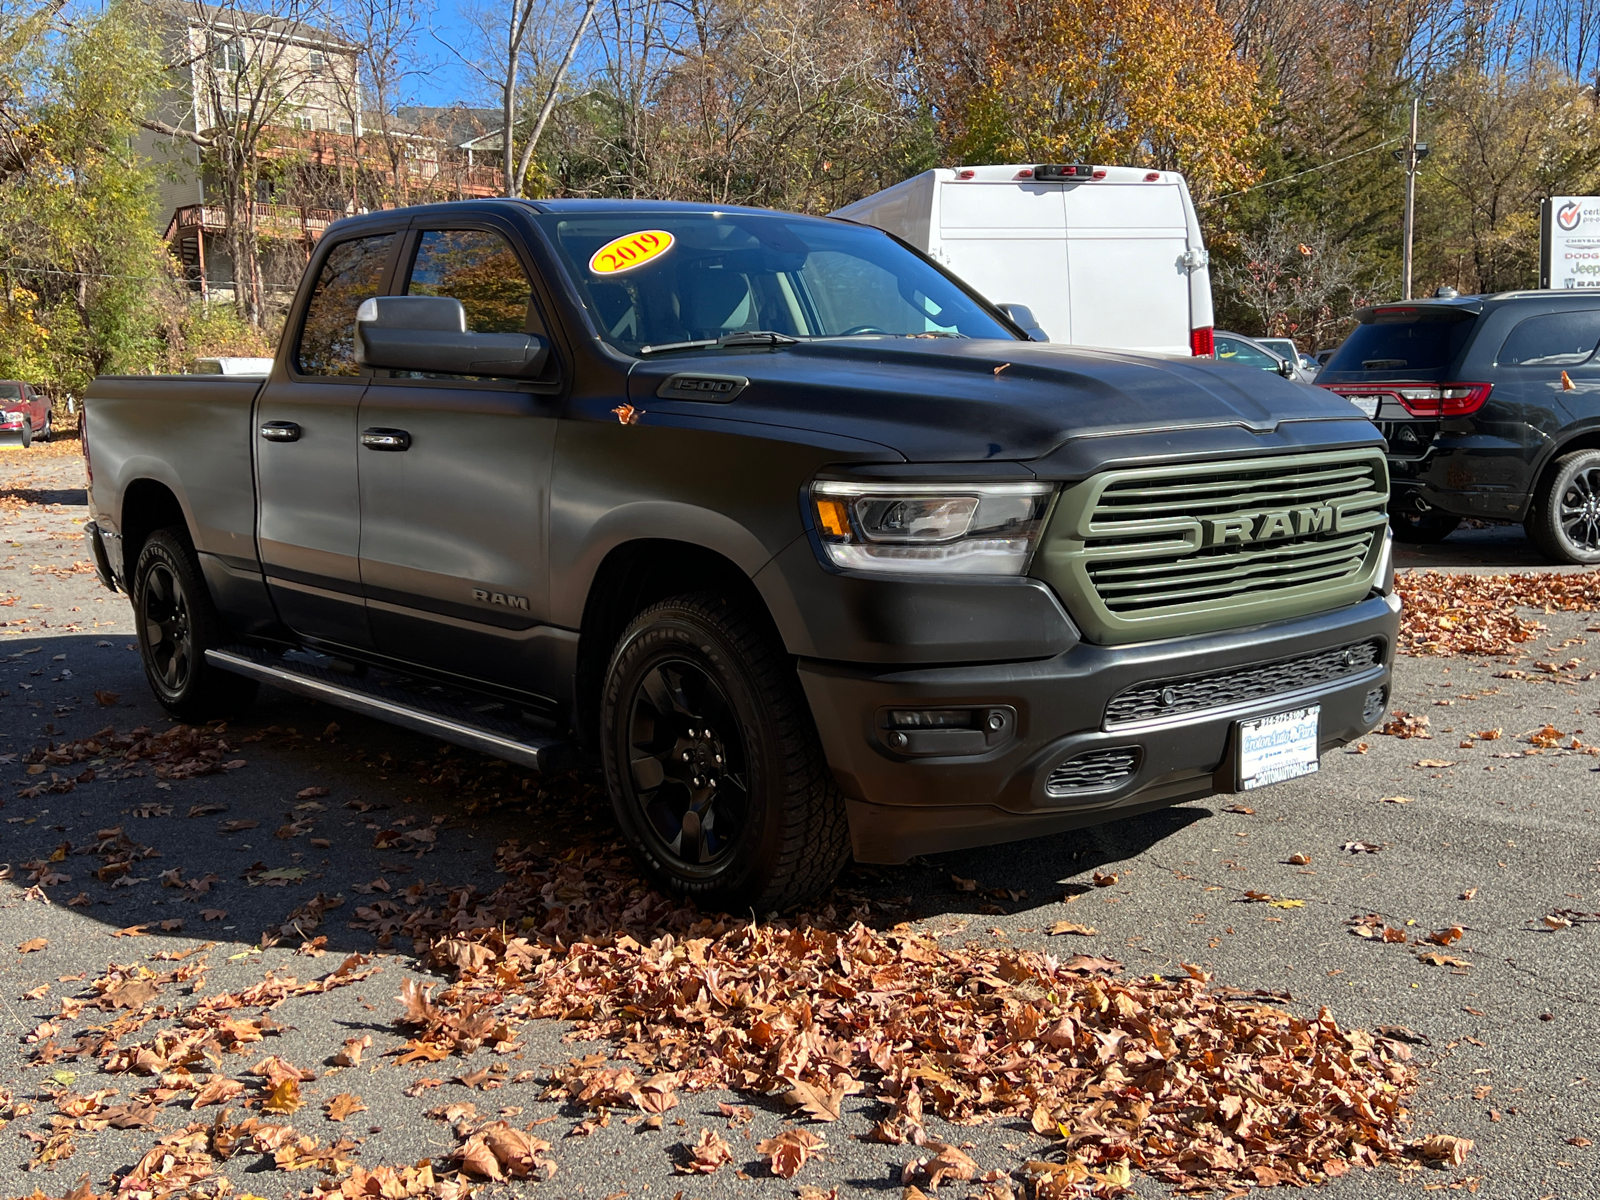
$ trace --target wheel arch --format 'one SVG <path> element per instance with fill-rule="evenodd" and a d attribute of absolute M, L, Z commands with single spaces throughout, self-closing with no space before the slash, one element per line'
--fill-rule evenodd
<path fill-rule="evenodd" d="M 599 707 L 605 673 L 618 639 L 638 612 L 670 596 L 695 592 L 720 594 L 764 617 L 777 637 L 777 628 L 762 594 L 745 569 L 723 553 L 701 545 L 669 538 L 637 538 L 611 548 L 593 575 L 581 621 L 574 684 L 574 726 L 584 746 L 597 746 Z"/>
<path fill-rule="evenodd" d="M 177 527 L 192 547 L 194 540 L 185 510 L 175 491 L 165 483 L 154 478 L 142 477 L 131 481 L 124 487 L 118 526 L 122 541 L 123 577 L 131 583 L 139 555 L 150 536 L 159 529 Z"/>
<path fill-rule="evenodd" d="M 1565 455 L 1584 450 L 1600 450 L 1600 425 L 1594 425 L 1576 431 L 1549 450 L 1534 472 L 1534 481 L 1530 489 L 1528 508 L 1530 514 L 1538 507 L 1556 471 L 1556 465 Z"/>

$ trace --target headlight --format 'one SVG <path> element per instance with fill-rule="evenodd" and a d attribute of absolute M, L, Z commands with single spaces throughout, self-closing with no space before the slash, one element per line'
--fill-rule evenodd
<path fill-rule="evenodd" d="M 817 530 L 831 562 L 842 568 L 902 574 L 1022 575 L 1031 559 L 1054 487 L 1044 483 L 898 483 L 817 481 L 811 489 Z"/>

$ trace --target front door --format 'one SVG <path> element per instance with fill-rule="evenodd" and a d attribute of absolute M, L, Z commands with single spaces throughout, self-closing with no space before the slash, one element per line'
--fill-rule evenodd
<path fill-rule="evenodd" d="M 272 598 L 282 621 L 305 639 L 365 649 L 373 645 L 362 594 L 359 567 L 360 508 L 357 473 L 359 404 L 370 374 L 354 361 L 355 312 L 362 300 L 381 293 L 403 234 L 396 230 L 343 240 L 325 251 L 289 361 L 278 367 L 258 403 L 254 432 L 259 493 L 259 548 Z"/>
<path fill-rule="evenodd" d="M 548 627 L 547 502 L 556 428 L 555 385 L 544 382 L 382 371 L 375 375 L 361 403 L 359 472 L 362 514 L 361 575 L 377 649 L 388 657 L 544 695 L 554 644 L 564 636 Z M 530 272 L 505 229 L 487 221 L 466 227 L 417 227 L 412 233 L 394 292 L 459 298 L 473 332 L 546 332 L 534 302 Z"/>

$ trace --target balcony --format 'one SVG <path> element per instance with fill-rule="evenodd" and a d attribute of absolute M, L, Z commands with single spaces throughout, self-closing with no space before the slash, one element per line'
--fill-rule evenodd
<path fill-rule="evenodd" d="M 348 214 L 328 209 L 257 203 L 254 210 L 254 222 L 258 234 L 315 242 L 331 223 Z M 165 233 L 165 240 L 174 244 L 189 240 L 197 232 L 220 234 L 228 228 L 225 208 L 218 206 L 198 204 L 181 207 L 175 210 Z"/>

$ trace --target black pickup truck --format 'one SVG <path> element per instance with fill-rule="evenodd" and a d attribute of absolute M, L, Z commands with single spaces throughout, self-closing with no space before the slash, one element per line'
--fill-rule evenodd
<path fill-rule="evenodd" d="M 335 223 L 314 250 L 269 377 L 102 377 L 85 399 L 92 516 L 87 535 L 103 581 L 130 594 L 149 685 L 173 715 L 196 721 L 239 708 L 264 681 L 537 768 L 598 759 L 623 833 L 659 884 L 704 902 L 767 911 L 815 894 L 851 855 L 868 862 L 1046 834 L 1315 771 L 1320 753 L 1364 734 L 1384 715 L 1396 636 L 1383 440 L 1351 404 L 1322 390 L 1206 362 L 1034 345 L 1005 312 L 888 234 L 844 222 L 755 210 L 653 202 L 483 201 L 375 213 Z"/>

